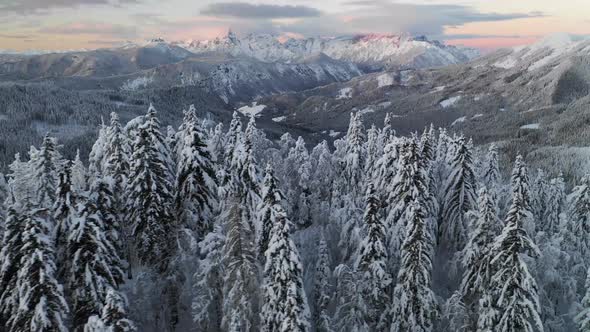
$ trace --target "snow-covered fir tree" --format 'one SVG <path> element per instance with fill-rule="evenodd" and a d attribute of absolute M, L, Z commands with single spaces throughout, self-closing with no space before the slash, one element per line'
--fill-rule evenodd
<path fill-rule="evenodd" d="M 543 331 L 543 326 L 539 314 L 540 310 L 537 283 L 529 272 L 523 254 L 534 258 L 539 256 L 539 250 L 527 234 L 525 226 L 529 220 L 533 217 L 530 204 L 529 181 L 526 166 L 520 154 L 516 159 L 511 178 L 512 194 L 512 203 L 505 220 L 505 224 L 501 233 L 495 240 L 491 249 L 494 256 L 491 262 L 495 271 L 491 279 L 490 288 L 493 293 L 495 305 L 498 309 L 498 316 L 494 322 L 495 331 L 515 332 L 520 331 L 530 332 L 537 331 Z"/>
<path fill-rule="evenodd" d="M 58 172 L 60 167 L 60 156 L 55 138 L 46 135 L 44 138 L 40 149 L 35 156 L 31 156 L 32 168 L 35 181 L 33 182 L 34 190 L 34 202 L 38 204 L 40 207 L 49 208 L 53 206 L 55 199 Z"/>
<path fill-rule="evenodd" d="M 283 210 L 277 208 L 275 210 L 274 221 L 270 233 L 267 249 L 265 253 L 266 258 L 263 276 L 264 280 L 262 288 L 262 304 L 260 316 L 261 322 L 260 331 L 307 331 L 309 327 L 309 310 L 302 280 L 303 270 L 298 251 L 290 236 L 290 222 Z"/>
<path fill-rule="evenodd" d="M 262 186 L 262 200 L 259 209 L 259 221 L 261 230 L 258 239 L 258 254 L 263 264 L 266 260 L 266 252 L 268 248 L 272 230 L 274 226 L 277 222 L 277 218 L 281 218 L 285 216 L 285 212 L 281 205 L 281 201 L 283 200 L 283 196 L 278 187 L 278 181 L 274 175 L 274 171 L 271 165 L 268 164 L 265 171 L 265 174 Z"/>
<path fill-rule="evenodd" d="M 25 213 L 23 222 L 24 228 L 22 236 L 21 259 L 15 287 L 18 294 L 18 308 L 9 319 L 7 323 L 8 331 L 68 331 L 66 323 L 68 308 L 61 286 L 56 279 L 55 253 L 50 234 L 51 222 L 51 215 L 49 210 L 30 206 Z"/>
<path fill-rule="evenodd" d="M 146 122 L 139 126 L 133 145 L 133 153 L 129 181 L 126 192 L 127 200 L 126 212 L 128 221 L 132 226 L 132 234 L 136 255 L 141 264 L 155 266 L 160 269 L 164 269 L 170 256 L 170 238 L 173 221 L 173 199 L 172 186 L 170 182 L 169 165 L 167 161 L 169 156 L 163 143 L 164 139 L 159 129 L 159 123 L 155 115 L 155 110 L 151 107 L 146 117 Z"/>
<path fill-rule="evenodd" d="M 73 221 L 78 215 L 78 206 L 79 196 L 73 189 L 71 171 L 72 163 L 67 161 L 65 166 L 59 174 L 59 178 L 57 186 L 56 199 L 52 210 L 53 214 L 54 225 L 52 228 L 53 232 L 52 237 L 55 243 L 56 257 L 56 262 L 58 270 L 58 276 L 62 280 L 69 269 L 71 262 L 68 252 L 68 239 Z"/>
<path fill-rule="evenodd" d="M 476 207 L 476 182 L 471 151 L 464 137 L 460 137 L 456 143 L 457 148 L 453 157 L 451 167 L 451 172 L 445 186 L 445 196 L 442 208 L 443 215 L 440 229 L 442 241 L 441 242 L 451 250 L 457 251 L 463 249 L 467 239 L 468 226 L 464 214 Z"/>
<path fill-rule="evenodd" d="M 83 163 L 80 156 L 80 152 L 81 151 L 77 150 L 75 158 L 71 166 L 71 173 L 73 190 L 80 193 L 86 190 L 88 185 L 88 177 L 86 168 Z"/>
<path fill-rule="evenodd" d="M 390 331 L 395 332 L 410 331 L 425 332 L 432 331 L 437 312 L 436 299 L 431 287 L 432 262 L 433 248 L 431 233 L 427 230 L 424 202 L 417 196 L 409 205 L 406 212 L 407 230 L 407 235 L 401 247 L 401 262 L 396 284 L 393 295 L 393 318 Z"/>
<path fill-rule="evenodd" d="M 373 327 L 379 322 L 381 311 L 389 301 L 389 288 L 392 281 L 386 265 L 388 260 L 386 246 L 385 230 L 380 211 L 380 205 L 376 195 L 374 186 L 371 182 L 367 187 L 366 202 L 366 207 L 363 219 L 364 224 L 363 229 L 364 238 L 360 244 L 355 268 L 359 274 L 363 296 L 368 307 L 368 315 L 367 320 Z"/>
<path fill-rule="evenodd" d="M 367 307 L 362 294 L 357 273 L 351 268 L 344 264 L 335 267 L 334 274 L 337 280 L 336 295 L 337 301 L 337 305 L 333 320 L 334 328 L 335 331 L 369 332 L 371 329 L 366 319 L 368 316 Z"/>
<path fill-rule="evenodd" d="M 203 134 L 196 117 L 195 111 L 192 107 L 185 115 L 185 121 L 181 127 L 179 139 L 183 140 L 177 143 L 177 147 L 182 148 L 178 153 L 178 164 L 176 178 L 175 205 L 177 222 L 184 227 L 194 231 L 198 240 L 202 239 L 212 227 L 212 220 L 214 211 L 217 207 L 217 187 L 215 171 L 207 145 L 203 138 Z"/>
<path fill-rule="evenodd" d="M 7 322 L 10 318 L 15 316 L 19 306 L 19 295 L 17 287 L 18 274 L 21 266 L 20 263 L 23 256 L 22 250 L 24 229 L 26 220 L 26 214 L 21 211 L 27 211 L 33 208 L 29 205 L 21 206 L 14 202 L 8 208 L 6 221 L 3 233 L 2 247 L 0 251 L 0 321 Z M 9 328 L 6 324 L 5 328 Z"/>
<path fill-rule="evenodd" d="M 105 303 L 102 310 L 101 319 L 107 327 L 111 328 L 115 332 L 135 332 L 137 329 L 133 321 L 128 318 L 127 307 L 127 301 L 123 295 L 113 288 L 109 288 L 106 295 Z"/>
<path fill-rule="evenodd" d="M 315 266 L 313 293 L 313 306 L 314 304 L 313 326 L 320 332 L 332 332 L 332 322 L 328 312 L 330 303 L 331 286 L 330 282 L 331 276 L 331 261 L 328 246 L 326 242 L 323 229 L 318 243 L 317 254 L 317 258 Z"/>

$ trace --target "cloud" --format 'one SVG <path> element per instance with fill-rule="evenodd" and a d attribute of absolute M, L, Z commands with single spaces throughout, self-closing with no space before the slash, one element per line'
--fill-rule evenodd
<path fill-rule="evenodd" d="M 424 4 L 394 3 L 377 0 L 353 0 L 344 4 L 351 9 L 337 14 L 325 15 L 321 17 L 306 18 L 292 24 L 284 24 L 280 28 L 287 31 L 300 33 L 308 35 L 326 34 L 330 35 L 364 33 L 370 32 L 383 33 L 409 33 L 415 35 L 443 35 L 445 27 L 454 27 L 475 22 L 486 22 L 503 21 L 526 18 L 541 17 L 545 15 L 539 12 L 523 13 L 482 13 L 472 7 L 463 5 L 433 4 Z"/>
<path fill-rule="evenodd" d="M 120 38 L 133 39 L 138 36 L 138 32 L 136 26 L 130 26 L 114 24 L 91 22 L 82 22 L 78 23 L 74 23 L 46 28 L 39 30 L 40 33 L 66 35 L 88 35 L 107 36 Z"/>
<path fill-rule="evenodd" d="M 200 12 L 201 14 L 215 16 L 226 16 L 239 18 L 262 19 L 285 18 L 316 17 L 320 16 L 321 12 L 314 8 L 301 5 L 292 6 L 288 5 L 251 4 L 240 2 L 228 2 L 226 3 L 215 3 L 208 6 Z"/>
<path fill-rule="evenodd" d="M 33 37 L 31 35 L 17 34 L 0 34 L 0 38 L 9 39 L 29 39 Z"/>
<path fill-rule="evenodd" d="M 7 14 L 20 14 L 24 15 L 35 14 L 41 14 L 53 9 L 68 8 L 76 8 L 87 5 L 97 5 L 120 6 L 139 3 L 139 0 L 3 0 L 0 4 L 0 13 Z"/>

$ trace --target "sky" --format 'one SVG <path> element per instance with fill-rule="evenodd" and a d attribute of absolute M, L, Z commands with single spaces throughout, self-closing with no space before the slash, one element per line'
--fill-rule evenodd
<path fill-rule="evenodd" d="M 334 36 L 373 33 L 383 34 L 400 33 L 423 35 L 452 44 L 476 47 L 484 51 L 531 43 L 548 34 L 562 32 L 583 36 L 590 34 L 590 1 L 586 0 L 334 0 L 230 0 L 226 1 L 212 0 L 0 0 L 0 50 L 48 50 L 91 49 L 117 46 L 129 42 L 139 42 L 157 37 L 172 41 L 211 39 L 225 35 L 230 28 L 238 34 L 257 33 L 269 33 L 291 37 Z"/>

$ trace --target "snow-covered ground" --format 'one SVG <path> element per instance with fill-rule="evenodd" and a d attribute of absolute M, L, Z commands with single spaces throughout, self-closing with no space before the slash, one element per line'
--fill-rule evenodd
<path fill-rule="evenodd" d="M 466 121 L 466 116 L 462 116 L 464 117 L 461 117 L 455 120 L 451 125 L 452 126 L 454 126 L 460 123 L 462 123 Z"/>
<path fill-rule="evenodd" d="M 447 108 L 452 106 L 462 99 L 462 96 L 458 95 L 460 96 L 455 96 L 444 100 L 439 103 L 442 108 Z"/>
<path fill-rule="evenodd" d="M 344 99 L 348 99 L 352 98 L 352 88 L 348 87 L 342 89 L 341 90 L 340 88 L 338 96 L 336 98 L 337 100 Z"/>
<path fill-rule="evenodd" d="M 238 108 L 238 111 L 244 115 L 252 117 L 252 116 L 257 117 L 258 117 L 261 112 L 266 108 L 266 105 L 259 105 L 255 102 L 250 106 L 245 106 Z"/>
<path fill-rule="evenodd" d="M 538 123 L 532 123 L 534 124 L 529 124 L 521 126 L 520 128 L 523 129 L 535 130 L 540 129 L 540 124 Z"/>
<path fill-rule="evenodd" d="M 286 116 L 279 116 L 281 117 L 276 117 L 272 118 L 272 121 L 277 122 L 282 122 L 286 120 Z"/>
<path fill-rule="evenodd" d="M 389 74 L 382 74 L 377 77 L 378 86 L 379 88 L 393 85 L 394 81 L 392 76 Z"/>

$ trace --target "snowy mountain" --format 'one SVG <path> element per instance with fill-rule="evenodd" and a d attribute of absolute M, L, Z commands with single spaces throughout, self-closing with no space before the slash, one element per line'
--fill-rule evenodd
<path fill-rule="evenodd" d="M 323 53 L 332 58 L 377 68 L 382 67 L 393 68 L 391 67 L 416 68 L 437 67 L 465 62 L 478 56 L 478 52 L 473 49 L 468 49 L 445 45 L 436 41 L 431 41 L 424 37 L 413 37 L 401 35 L 361 35 L 352 37 L 291 39 L 281 42 L 278 37 L 266 34 L 250 34 L 242 38 L 231 32 L 225 37 L 206 41 L 191 41 L 181 45 L 194 53 L 198 54 L 214 52 L 230 54 L 236 56 L 243 55 L 267 62 L 294 62 L 301 61 L 309 56 Z"/>

